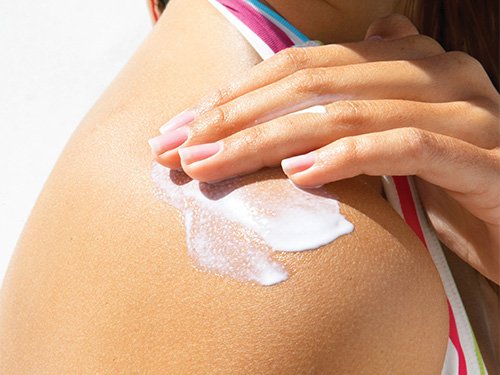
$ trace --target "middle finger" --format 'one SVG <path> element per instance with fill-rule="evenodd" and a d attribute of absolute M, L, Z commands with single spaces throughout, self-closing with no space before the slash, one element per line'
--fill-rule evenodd
<path fill-rule="evenodd" d="M 208 94 L 195 108 L 195 112 L 200 114 L 233 100 L 247 93 L 275 82 L 301 70 L 319 68 L 344 66 L 379 61 L 411 60 L 424 58 L 444 53 L 443 48 L 432 38 L 421 35 L 411 35 L 402 38 L 391 40 L 367 40 L 355 43 L 335 44 L 304 48 L 287 48 L 269 59 L 262 62 L 254 67 L 242 78 L 227 86 Z"/>
<path fill-rule="evenodd" d="M 427 103 L 398 100 L 377 100 L 373 101 L 342 101 L 326 106 L 328 112 L 321 114 L 292 114 L 242 131 L 214 143 L 178 149 L 183 158 L 182 168 L 192 177 L 202 181 L 213 181 L 253 172 L 263 167 L 277 166 L 283 159 L 299 154 L 303 154 L 345 137 L 377 132 L 403 127 L 411 127 L 457 138 L 457 132 L 462 140 L 472 143 L 476 142 L 476 132 L 491 133 L 497 123 L 491 119 L 481 128 L 462 125 L 464 121 L 477 124 L 478 115 L 488 120 L 481 109 L 466 102 L 444 103 Z M 479 141 L 485 147 L 495 147 L 496 143 L 486 138 Z"/>

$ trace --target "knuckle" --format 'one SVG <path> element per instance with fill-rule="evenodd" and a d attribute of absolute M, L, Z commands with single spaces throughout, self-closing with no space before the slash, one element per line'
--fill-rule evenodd
<path fill-rule="evenodd" d="M 228 118 L 226 111 L 221 107 L 216 107 L 208 112 L 191 126 L 191 139 L 202 134 L 223 134 L 227 128 Z"/>
<path fill-rule="evenodd" d="M 292 74 L 290 78 L 290 83 L 294 91 L 301 92 L 309 91 L 310 89 L 311 82 L 313 78 L 311 73 L 310 70 L 301 70 Z"/>
<path fill-rule="evenodd" d="M 303 48 L 288 48 L 281 51 L 274 57 L 275 61 L 279 68 L 285 71 L 291 71 L 289 72 L 300 70 L 308 66 L 309 62 L 308 52 Z"/>
<path fill-rule="evenodd" d="M 226 121 L 227 117 L 225 111 L 220 107 L 216 107 L 211 113 L 211 119 L 214 124 L 222 124 Z"/>
<path fill-rule="evenodd" d="M 405 146 L 408 152 L 408 156 L 411 160 L 419 162 L 427 160 L 435 154 L 436 150 L 436 146 L 435 139 L 432 134 L 421 129 L 415 128 L 403 128 L 401 131 L 401 140 Z"/>
<path fill-rule="evenodd" d="M 257 126 L 250 129 L 249 130 L 246 135 L 245 139 L 247 140 L 247 144 L 253 148 L 251 149 L 257 149 L 259 145 L 263 145 L 263 141 L 267 138 L 264 135 L 263 127 Z"/>
<path fill-rule="evenodd" d="M 255 150 L 255 146 L 257 146 L 260 144 L 261 136 L 261 131 L 257 127 L 246 129 L 238 133 L 234 134 L 228 138 L 235 149 Z"/>
<path fill-rule="evenodd" d="M 485 110 L 490 116 L 490 118 L 493 118 L 498 127 L 498 119 L 500 116 L 500 95 L 496 92 L 492 95 L 485 95 L 480 97 L 476 99 L 472 99 L 471 102 L 475 104 L 476 106 L 481 108 Z"/>
<path fill-rule="evenodd" d="M 473 57 L 462 51 L 457 51 L 459 50 L 455 51 L 448 51 L 446 55 L 450 58 L 451 58 L 458 63 L 464 64 L 467 63 L 468 59 Z"/>
<path fill-rule="evenodd" d="M 451 63 L 455 65 L 459 69 L 467 75 L 472 74 L 483 73 L 484 69 L 479 61 L 470 55 L 464 52 L 460 51 L 451 51 L 446 53 L 447 57 Z M 470 77 L 475 79 L 478 77 Z"/>
<path fill-rule="evenodd" d="M 363 126 L 366 122 L 366 118 L 369 114 L 370 109 L 366 102 L 353 100 L 355 101 L 339 101 L 332 106 L 335 108 L 333 116 L 333 123 L 336 125 L 341 124 L 346 125 L 355 129 Z"/>
<path fill-rule="evenodd" d="M 253 164 L 257 170 L 265 166 L 265 153 L 259 151 L 267 148 L 266 141 L 265 131 L 261 126 L 257 126 L 252 128 L 247 129 L 231 137 L 231 142 L 234 148 L 240 150 L 246 150 L 247 154 L 246 157 L 252 160 L 252 166 Z"/>
<path fill-rule="evenodd" d="M 337 143 L 337 147 L 336 154 L 341 155 L 341 159 L 347 159 L 351 161 L 359 161 L 362 157 L 362 150 L 361 145 L 359 141 L 356 137 L 348 137 L 340 139 Z"/>
<path fill-rule="evenodd" d="M 223 104 L 232 99 L 232 89 L 229 87 L 222 87 L 217 90 L 216 101 L 216 105 L 218 106 Z"/>
<path fill-rule="evenodd" d="M 415 68 L 416 64 L 414 62 L 406 60 L 397 60 L 390 63 L 390 64 L 394 66 L 394 69 L 398 71 L 402 74 L 409 74 L 407 75 L 415 74 Z"/>
<path fill-rule="evenodd" d="M 321 90 L 322 86 L 323 78 L 323 73 L 322 69 L 305 69 L 297 71 L 290 76 L 290 81 L 286 83 L 291 86 L 291 89 L 295 92 L 299 94 L 306 94 L 317 93 Z"/>
<path fill-rule="evenodd" d="M 490 170 L 495 171 L 496 177 L 497 175 L 497 180 L 500 179 L 500 174 L 499 176 L 498 172 L 500 169 L 500 148 L 496 147 L 498 148 L 495 148 L 490 150 L 486 150 L 486 155 L 487 161 L 490 167 Z"/>
<path fill-rule="evenodd" d="M 290 130 L 288 129 L 292 129 L 296 128 L 297 120 L 295 116 L 284 116 L 280 118 L 273 121 L 272 126 L 264 126 L 266 125 L 259 126 L 263 130 L 265 129 L 268 134 L 271 134 L 277 136 L 283 133 L 283 129 Z"/>
<path fill-rule="evenodd" d="M 476 124 L 478 129 L 474 133 L 478 139 L 474 143 L 481 147 L 492 149 L 496 148 L 500 146 L 500 129 L 498 120 L 499 116 L 498 111 L 498 104 L 497 104 L 489 110 L 490 103 L 483 105 L 474 105 L 469 102 L 469 109 L 465 112 L 465 116 L 470 116 L 470 120 L 469 123 Z"/>
<path fill-rule="evenodd" d="M 217 89 L 216 89 L 208 95 L 203 101 L 203 105 L 202 105 L 205 109 L 217 107 L 227 102 L 231 99 L 232 95 L 232 90 L 228 87 L 222 87 Z"/>
<path fill-rule="evenodd" d="M 413 48 L 422 52 L 429 55 L 433 55 L 443 53 L 445 50 L 438 41 L 429 36 L 420 34 L 418 35 L 413 35 L 406 38 L 413 44 Z"/>
<path fill-rule="evenodd" d="M 468 98 L 485 95 L 487 93 L 492 94 L 496 92 L 483 66 L 477 59 L 466 53 L 461 51 L 450 51 L 445 54 L 447 71 L 449 75 L 453 74 L 454 76 L 452 81 L 455 87 L 460 89 L 462 93 L 461 98 Z"/>
<path fill-rule="evenodd" d="M 228 127 L 227 126 L 229 121 L 229 117 L 227 111 L 222 107 L 216 107 L 212 112 L 211 120 L 208 124 L 213 130 L 219 133 L 219 132 L 223 132 L 223 130 Z"/>

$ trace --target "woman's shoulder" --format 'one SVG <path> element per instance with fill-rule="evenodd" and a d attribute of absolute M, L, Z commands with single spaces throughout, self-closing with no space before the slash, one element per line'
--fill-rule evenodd
<path fill-rule="evenodd" d="M 199 9 L 193 13 L 179 2 L 171 3 L 179 12 L 163 19 L 133 58 L 88 115 L 70 141 L 48 181 L 27 224 L 7 274 L 0 298 L 0 368 L 6 373 L 37 370 L 41 373 L 94 372 L 119 372 L 124 371 L 182 373 L 320 373 L 393 372 L 440 372 L 446 346 L 448 328 L 446 302 L 439 278 L 427 252 L 377 191 L 360 179 L 344 181 L 324 187 L 340 202 L 340 211 L 354 226 L 354 231 L 314 251 L 278 254 L 276 258 L 287 269 L 289 279 L 270 288 L 194 269 L 187 251 L 185 226 L 179 210 L 156 197 L 151 173 L 152 159 L 147 142 L 166 119 L 198 99 L 206 90 L 249 68 L 257 58 L 235 31 L 218 24 Z M 255 182 L 263 180 L 265 171 L 249 177 Z M 188 24 L 188 20 L 203 23 L 203 31 Z M 277 172 L 270 179 L 284 178 Z"/>

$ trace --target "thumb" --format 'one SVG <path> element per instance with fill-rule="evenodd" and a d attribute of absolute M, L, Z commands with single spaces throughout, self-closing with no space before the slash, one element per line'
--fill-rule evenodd
<path fill-rule="evenodd" d="M 419 33 L 417 29 L 407 17 L 399 14 L 394 14 L 377 19 L 370 25 L 365 36 L 365 40 L 372 38 L 373 39 L 380 39 L 389 40 L 398 39 L 413 35 L 418 35 Z"/>

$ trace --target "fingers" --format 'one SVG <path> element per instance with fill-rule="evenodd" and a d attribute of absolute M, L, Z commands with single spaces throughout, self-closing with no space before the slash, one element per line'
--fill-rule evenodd
<path fill-rule="evenodd" d="M 220 143 L 224 147 L 212 156 L 203 155 L 207 160 L 198 159 L 195 163 L 191 157 L 187 161 L 185 149 L 194 149 L 184 144 L 179 150 L 183 159 L 182 168 L 193 178 L 204 181 L 212 181 L 252 172 L 267 166 L 277 166 L 283 159 L 320 148 L 341 138 L 367 133 L 377 132 L 407 126 L 412 126 L 451 136 L 456 135 L 457 128 L 461 128 L 461 135 L 465 139 L 477 140 L 477 134 L 493 134 L 498 128 L 495 117 L 491 114 L 488 120 L 484 116 L 485 124 L 482 128 L 459 126 L 464 121 L 477 122 L 477 110 L 465 102 L 458 102 L 451 105 L 440 103 L 423 103 L 399 100 L 379 100 L 375 101 L 340 101 L 326 106 L 326 113 L 303 114 L 288 115 L 260 125 L 243 130 L 223 139 Z M 487 136 L 480 142 L 496 148 L 496 139 Z M 470 119 L 462 114 L 470 114 Z"/>
<path fill-rule="evenodd" d="M 399 14 L 394 14 L 389 16 L 377 19 L 369 27 L 366 34 L 365 39 L 369 39 L 375 37 L 380 37 L 386 40 L 398 39 L 412 35 L 418 35 L 419 33 L 417 29 L 407 17 Z"/>
<path fill-rule="evenodd" d="M 484 275 L 497 282 L 500 270 L 500 226 L 500 202 L 498 197 L 489 200 L 489 205 L 485 206 L 485 196 L 480 200 L 473 196 L 467 196 L 475 202 L 469 202 L 469 209 L 464 209 L 464 205 L 452 197 L 447 191 L 417 178 L 416 182 L 418 191 L 430 220 L 442 242 Z"/>
<path fill-rule="evenodd" d="M 203 113 L 215 107 L 226 103 L 242 95 L 275 82 L 303 69 L 311 69 L 323 67 L 333 67 L 365 63 L 371 61 L 411 60 L 440 54 L 444 52 L 441 46 L 434 40 L 428 37 L 409 33 L 406 37 L 397 40 L 379 41 L 367 40 L 357 43 L 338 44 L 304 48 L 289 48 L 280 52 L 274 56 L 251 69 L 243 78 L 232 83 L 226 87 L 216 90 L 205 97 L 196 107 L 196 113 Z"/>
<path fill-rule="evenodd" d="M 362 174 L 373 175 L 416 175 L 431 183 L 458 194 L 477 194 L 488 188 L 483 185 L 486 180 L 498 185 L 499 181 L 500 162 L 497 151 L 485 150 L 458 139 L 414 128 L 400 128 L 387 131 L 344 138 L 330 144 L 312 153 L 284 160 L 282 165 L 285 172 L 293 182 L 300 186 L 316 186 Z"/>
<path fill-rule="evenodd" d="M 277 82 L 260 89 L 253 91 L 202 115 L 189 125 L 189 139 L 187 135 L 181 142 L 176 138 L 176 147 L 182 143 L 186 146 L 217 141 L 250 127 L 313 105 L 330 103 L 338 100 L 357 99 L 396 99 L 431 102 L 445 102 L 465 99 L 468 96 L 480 95 L 481 87 L 475 87 L 474 78 L 467 70 L 461 73 L 470 81 L 467 90 L 460 89 L 463 81 L 457 82 L 457 79 L 450 79 L 450 73 L 458 63 L 441 55 L 413 62 L 401 61 L 369 63 L 343 67 L 302 70 Z M 176 153 L 159 146 L 155 151 L 161 164 L 171 168 L 180 168 L 179 158 Z M 166 135 L 160 137 L 166 141 Z"/>
<path fill-rule="evenodd" d="M 206 117 L 201 116 L 195 124 L 197 134 L 214 127 L 222 117 L 226 123 L 224 130 L 226 136 L 238 130 L 315 105 L 330 103 L 337 100 L 354 99 L 391 99 L 395 98 L 419 101 L 434 102 L 458 100 L 464 93 L 456 89 L 455 82 L 448 79 L 451 62 L 444 59 L 430 59 L 416 62 L 400 61 L 373 62 L 362 64 L 338 67 L 305 69 L 296 72 L 278 81 L 250 92 L 214 109 L 214 113 L 207 113 Z"/>

